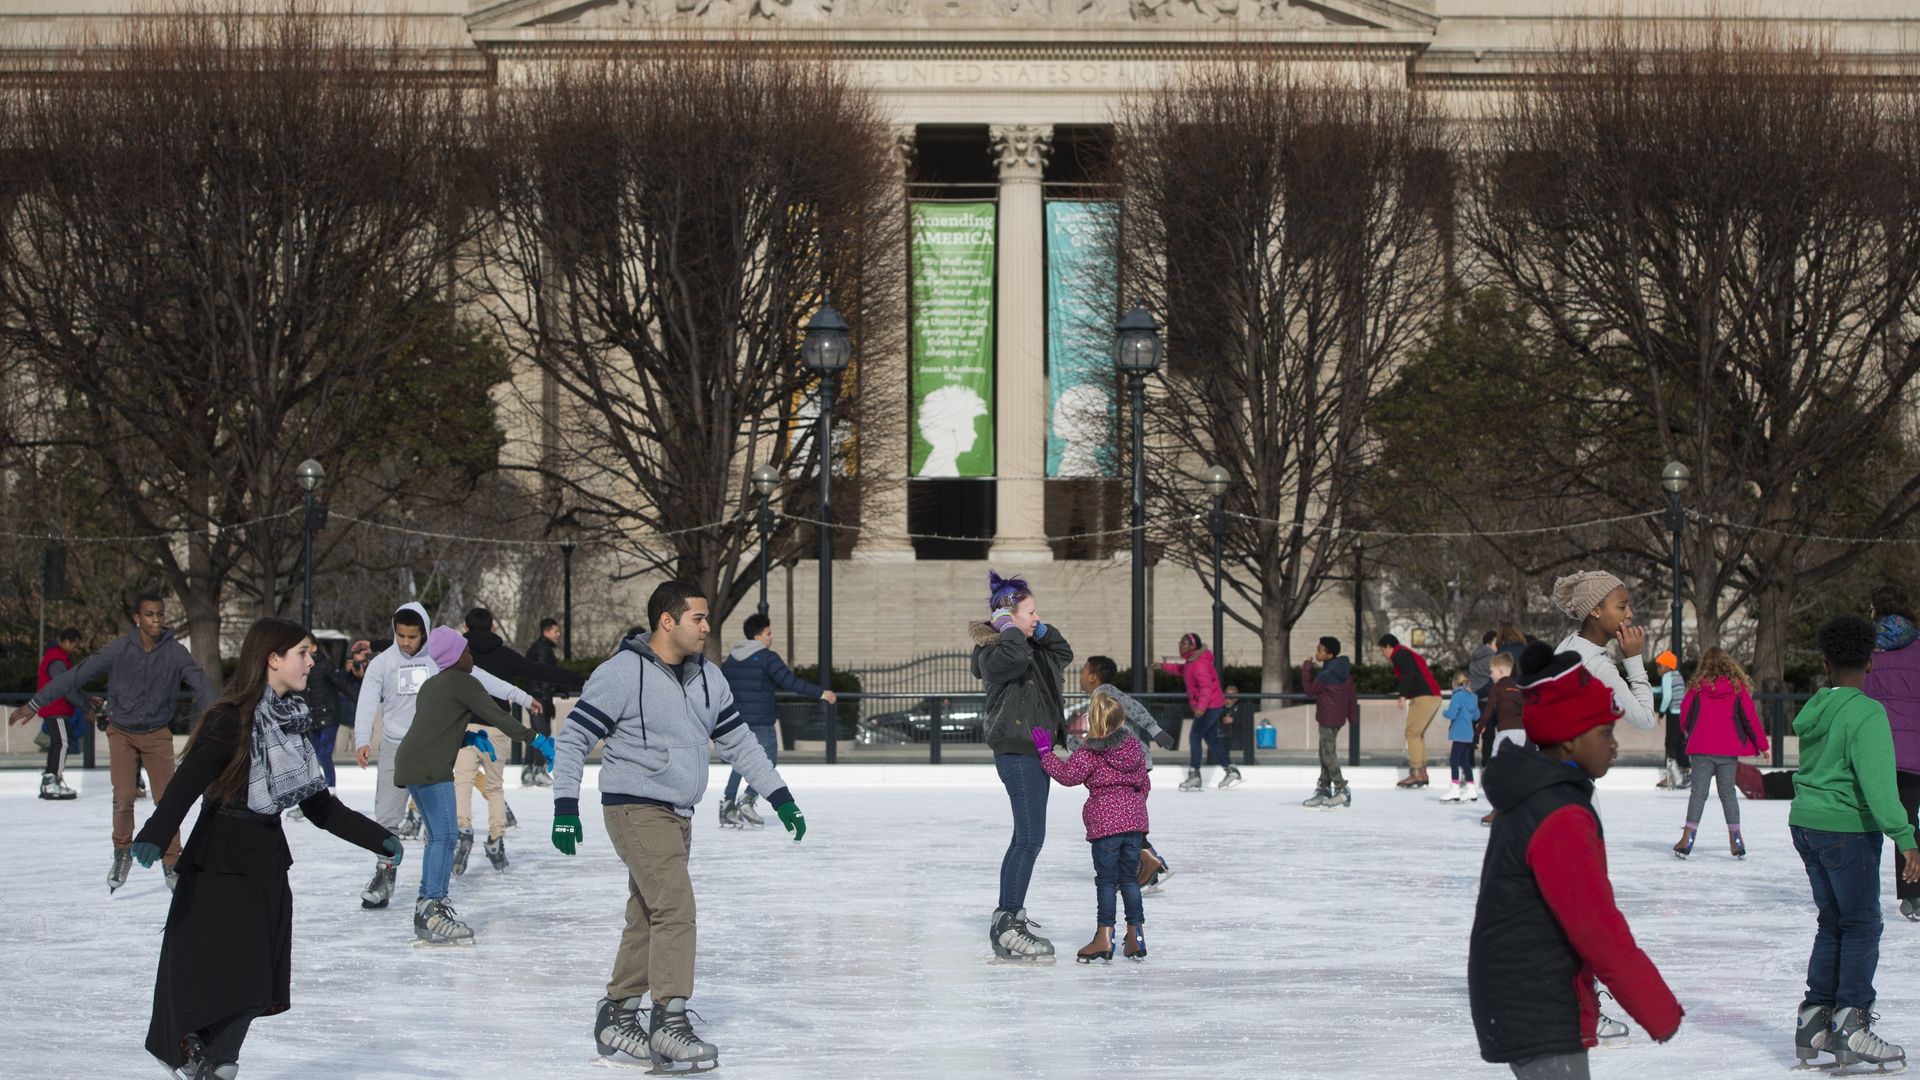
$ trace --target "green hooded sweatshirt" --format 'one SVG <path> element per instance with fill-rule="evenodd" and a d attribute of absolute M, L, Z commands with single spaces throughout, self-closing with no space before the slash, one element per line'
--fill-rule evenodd
<path fill-rule="evenodd" d="M 1799 738 L 1800 766 L 1794 777 L 1795 792 L 1789 817 L 1789 825 L 1820 831 L 1858 833 L 1882 832 L 1894 840 L 1899 852 L 1916 848 L 1915 833 L 1897 793 L 1893 744 L 1886 708 L 1857 689 L 1841 687 L 1820 690 L 1795 717 L 1792 728 Z"/>

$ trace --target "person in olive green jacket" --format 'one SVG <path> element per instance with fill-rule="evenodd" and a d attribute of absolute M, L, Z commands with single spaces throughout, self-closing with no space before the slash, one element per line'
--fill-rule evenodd
<path fill-rule="evenodd" d="M 465 637 L 448 627 L 435 627 L 428 636 L 427 651 L 439 671 L 420 685 L 412 724 L 398 748 L 393 773 L 394 784 L 408 789 L 429 832 L 414 919 L 416 937 L 427 944 L 471 944 L 472 928 L 457 919 L 447 900 L 457 826 L 453 778 L 454 761 L 463 745 L 473 745 L 490 756 L 495 752 L 485 734 L 467 732 L 469 723 L 481 723 L 501 730 L 516 739 L 529 742 L 552 760 L 552 739 L 525 726 L 493 700 L 473 672 L 474 662 Z"/>
<path fill-rule="evenodd" d="M 1861 690 L 1873 659 L 1875 628 L 1863 618 L 1848 615 L 1826 624 L 1817 635 L 1831 684 L 1813 697 L 1794 719 L 1793 728 L 1799 739 L 1800 762 L 1789 820 L 1794 844 L 1804 863 L 1818 913 L 1818 928 L 1808 966 L 1807 992 L 1797 1016 L 1796 1055 L 1804 1063 L 1830 1052 L 1838 1064 L 1906 1062 L 1903 1049 L 1880 1038 L 1871 1027 L 1882 924 L 1879 875 L 1883 834 L 1896 842 L 1905 881 L 1920 881 L 1920 849 L 1897 790 L 1892 736 L 1886 709 Z"/>

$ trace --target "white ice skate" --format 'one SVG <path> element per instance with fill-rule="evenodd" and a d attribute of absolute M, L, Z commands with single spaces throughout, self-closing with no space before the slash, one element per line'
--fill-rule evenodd
<path fill-rule="evenodd" d="M 685 998 L 675 998 L 664 1004 L 655 1004 L 651 1017 L 650 1055 L 655 1065 L 654 1073 L 706 1072 L 719 1066 L 718 1047 L 698 1038 L 693 1029 Z"/>
<path fill-rule="evenodd" d="M 1463 783 L 1463 789 L 1466 801 L 1473 802 L 1478 802 L 1480 797 L 1478 790 L 1474 781 L 1469 780 Z"/>
<path fill-rule="evenodd" d="M 397 869 L 389 860 L 382 859 L 377 862 L 375 873 L 361 897 L 363 909 L 381 909 L 388 906 L 394 889 Z"/>
<path fill-rule="evenodd" d="M 1628 1045 L 1630 1038 L 1630 1030 L 1627 1025 L 1608 1016 L 1603 1012 L 1597 1014 L 1596 1033 L 1599 1048 L 1604 1049 L 1622 1048 Z M 1610 1001 L 1614 998 L 1609 992 L 1603 990 L 1597 995 Z"/>
<path fill-rule="evenodd" d="M 1441 796 L 1439 801 L 1449 803 L 1457 803 L 1463 800 L 1462 790 L 1459 782 L 1455 781 L 1450 783 L 1447 793 Z"/>
<path fill-rule="evenodd" d="M 736 812 L 741 823 L 748 827 L 755 828 L 763 827 L 765 823 L 763 818 L 758 815 L 756 810 L 757 796 L 750 795 L 736 805 Z"/>
<path fill-rule="evenodd" d="M 1186 779 L 1181 782 L 1178 789 L 1183 792 L 1203 790 L 1204 786 L 1200 771 L 1196 769 L 1190 769 Z"/>
<path fill-rule="evenodd" d="M 132 857 L 130 848 L 115 848 L 108 880 L 110 893 L 124 885 L 130 872 Z"/>
<path fill-rule="evenodd" d="M 1217 784 L 1217 788 L 1223 790 L 1242 783 L 1244 778 L 1236 767 L 1229 765 L 1225 767 L 1225 772 Z"/>
<path fill-rule="evenodd" d="M 1324 808 L 1328 810 L 1347 808 L 1351 806 L 1351 799 L 1350 790 L 1347 784 L 1343 782 L 1336 785 Z"/>
<path fill-rule="evenodd" d="M 1878 1017 L 1864 1008 L 1848 1007 L 1835 1010 L 1830 1044 L 1841 1071 L 1835 1075 L 1848 1075 L 1854 1072 L 1850 1067 L 1856 1065 L 1874 1065 L 1877 1073 L 1904 1072 L 1908 1061 L 1903 1048 L 1879 1037 L 1871 1027 Z"/>
<path fill-rule="evenodd" d="M 1313 795 L 1302 803 L 1303 807 L 1311 809 L 1321 809 L 1326 807 L 1332 800 L 1331 790 L 1324 786 L 1317 787 Z"/>

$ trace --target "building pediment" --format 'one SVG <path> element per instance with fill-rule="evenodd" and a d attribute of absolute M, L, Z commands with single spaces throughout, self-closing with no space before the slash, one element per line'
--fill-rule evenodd
<path fill-rule="evenodd" d="M 792 28 L 819 32 L 964 29 L 969 35 L 1000 29 L 1018 31 L 1044 28 L 1070 32 L 1111 28 L 1136 33 L 1155 29 L 1292 32 L 1316 38 L 1373 37 L 1382 33 L 1431 35 L 1438 24 L 1433 0 L 504 0 L 477 10 L 468 21 L 476 38 L 563 36 L 575 31 L 597 36 L 608 30 L 642 37 L 715 28 Z"/>

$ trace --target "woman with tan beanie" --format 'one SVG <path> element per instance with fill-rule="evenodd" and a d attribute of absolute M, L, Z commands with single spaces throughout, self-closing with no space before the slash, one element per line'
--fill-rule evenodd
<path fill-rule="evenodd" d="M 1584 666 L 1612 691 L 1623 720 L 1640 730 L 1652 730 L 1656 722 L 1655 701 L 1644 658 L 1646 630 L 1633 624 L 1634 615 L 1628 589 L 1618 577 L 1603 571 L 1581 571 L 1555 580 L 1552 595 L 1554 605 L 1580 626 L 1559 645 L 1557 651 L 1578 653 Z M 1620 645 L 1626 676 L 1610 654 L 1610 645 Z"/>

